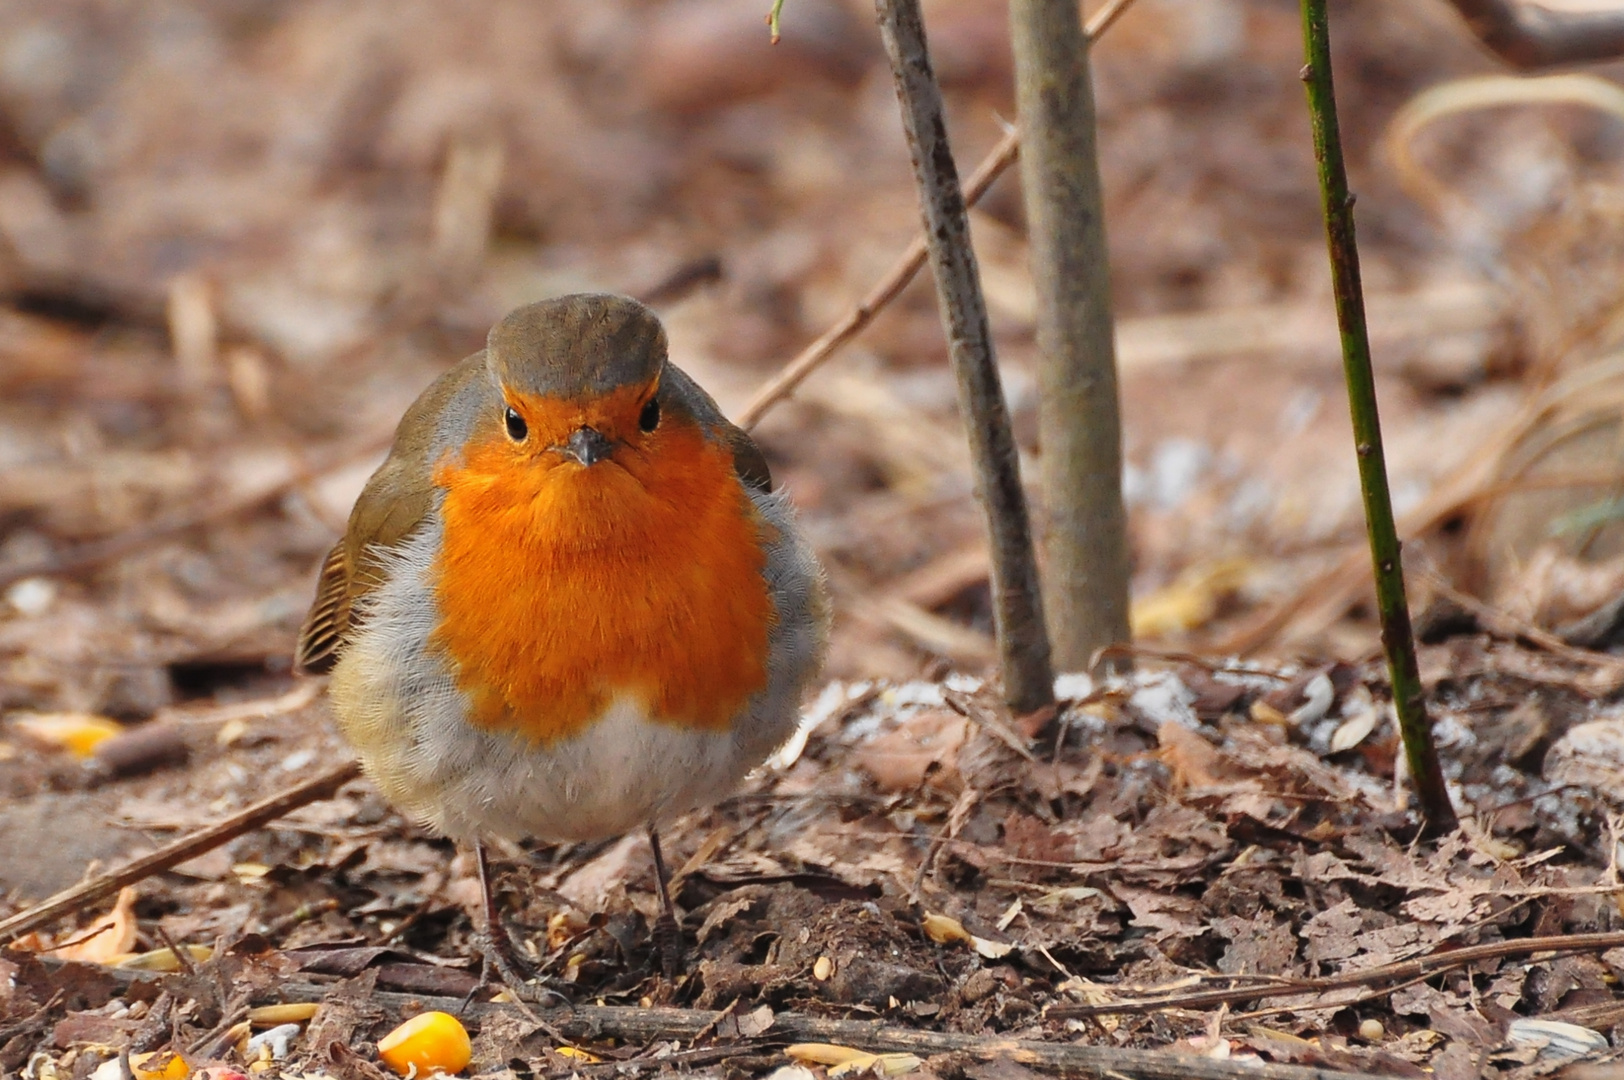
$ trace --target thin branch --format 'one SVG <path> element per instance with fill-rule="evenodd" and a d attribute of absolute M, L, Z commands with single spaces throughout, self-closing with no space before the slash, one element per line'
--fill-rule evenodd
<path fill-rule="evenodd" d="M 1437 573 L 1428 573 L 1424 576 L 1438 593 L 1470 614 L 1485 631 L 1502 637 L 1523 639 L 1532 645 L 1561 659 L 1602 669 L 1624 669 L 1624 657 L 1572 645 L 1561 637 L 1535 624 L 1514 616 L 1459 590 Z"/>
<path fill-rule="evenodd" d="M 320 680 L 301 680 L 293 689 L 277 696 L 202 707 L 168 707 L 159 711 L 155 720 L 194 728 L 225 724 L 234 721 L 258 720 L 286 715 L 302 709 L 314 701 L 323 688 Z"/>
<path fill-rule="evenodd" d="M 1302 0 L 1306 64 L 1300 73 L 1306 85 L 1344 365 L 1383 642 L 1391 678 L 1395 709 L 1410 771 L 1426 827 L 1435 833 L 1451 831 L 1458 824 L 1434 745 L 1420 677 L 1405 588 L 1400 546 L 1391 504 L 1366 322 L 1353 215 L 1354 199 L 1348 188 L 1337 121 L 1325 0 Z"/>
<path fill-rule="evenodd" d="M 360 775 L 359 764 L 350 761 L 254 804 L 215 825 L 183 837 L 143 857 L 70 888 L 0 922 L 0 941 L 8 941 L 90 906 L 122 889 L 220 846 L 301 807 L 331 797 L 339 787 Z"/>
<path fill-rule="evenodd" d="M 1524 70 L 1568 64 L 1615 59 L 1624 54 L 1624 3 L 1605 7 L 1556 9 L 1526 0 L 1451 0 L 1474 35 L 1503 61 Z"/>
<path fill-rule="evenodd" d="M 849 342 L 856 338 L 909 283 L 927 261 L 924 235 L 919 235 L 867 295 L 851 310 L 766 381 L 741 412 L 736 422 L 747 430 L 753 429 L 772 408 L 789 398 L 806 378 Z M 965 202 L 974 206 L 1019 156 L 1020 132 L 1011 129 L 976 168 L 962 189 Z M 1091 43 L 1113 25 L 1134 0 L 1112 0 L 1089 18 L 1085 31 Z"/>
<path fill-rule="evenodd" d="M 803 381 L 841 348 L 859 335 L 873 320 L 912 280 L 925 263 L 927 255 L 923 234 L 916 236 L 890 269 L 857 305 L 763 384 L 739 415 L 737 422 L 745 430 L 753 429 L 768 411 L 790 397 Z M 1019 132 L 1009 130 L 977 168 L 963 188 L 963 196 L 967 204 L 974 205 L 1019 155 Z"/>
<path fill-rule="evenodd" d="M 881 32 L 895 81 L 921 205 L 927 249 L 975 473 L 976 492 L 983 505 L 989 536 L 994 617 L 1006 701 L 1015 713 L 1028 713 L 1053 702 L 1053 675 L 1028 512 L 1019 473 L 1018 453 L 998 372 L 976 260 L 970 240 L 967 208 L 947 137 L 942 100 L 930 59 L 918 0 L 876 0 Z"/>
<path fill-rule="evenodd" d="M 1326 977 L 1288 980 L 1268 986 L 1251 986 L 1115 1002 L 1051 1006 L 1046 1012 L 1050 1018 L 1076 1018 L 1112 1014 L 1141 1013 L 1167 1009 L 1207 1007 L 1288 996 L 1304 995 L 1391 982 L 1404 983 L 1476 962 L 1542 953 L 1563 954 L 1605 951 L 1624 946 L 1624 932 L 1548 936 L 1487 943 Z"/>

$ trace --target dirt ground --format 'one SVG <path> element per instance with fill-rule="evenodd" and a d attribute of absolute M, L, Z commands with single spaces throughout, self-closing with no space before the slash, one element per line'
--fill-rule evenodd
<path fill-rule="evenodd" d="M 1104 1047 L 1168 1047 L 1194 1058 L 1261 1058 L 1387 1075 L 1539 1076 L 1568 1061 L 1531 1018 L 1592 1033 L 1594 1055 L 1624 1021 L 1619 813 L 1612 809 L 1624 724 L 1589 669 L 1478 635 L 1430 647 L 1425 657 L 1467 826 L 1438 844 L 1420 844 L 1394 773 L 1396 741 L 1373 667 L 1158 666 L 1098 689 L 1069 679 L 1066 711 L 1022 730 L 966 675 L 941 682 L 830 684 L 809 714 L 808 734 L 723 807 L 684 818 L 665 834 L 691 967 L 675 984 L 660 977 L 648 930 L 658 910 L 647 840 L 501 853 L 499 888 L 511 929 L 559 990 L 581 1005 L 726 1009 L 737 1026 L 695 1039 L 558 1036 L 553 1025 L 487 1011 L 473 1014 L 476 1072 L 577 1073 L 571 1045 L 644 1071 L 695 1062 L 737 1076 L 783 1067 L 788 1018 L 871 1020 L 897 1030 Z M 276 1071 L 361 1076 L 375 1040 L 406 1013 L 483 997 L 470 912 L 478 911 L 478 877 L 469 855 L 404 824 L 363 781 L 137 887 L 94 935 L 88 919 L 25 945 L 63 944 L 113 969 L 49 966 L 10 951 L 2 1067 L 83 1076 L 118 1048 L 185 1050 L 197 1063 L 232 1055 L 221 1037 L 251 1004 L 322 999 L 332 1006 Z M 63 883 L 92 854 L 117 864 L 176 831 L 202 827 L 343 756 L 315 704 L 249 722 L 210 710 L 175 717 L 188 762 L 106 785 L 60 755 L 24 747 L 0 768 L 14 801 L 7 809 L 7 872 L 33 871 L 37 889 Z M 1514 955 L 1426 978 L 1389 976 L 1325 990 L 1286 981 L 1360 972 L 1440 950 L 1612 931 L 1612 946 L 1568 955 Z M 1214 989 L 1238 991 L 1232 1008 L 1163 1007 L 1087 1016 L 1078 1009 Z M 1023 1067 L 945 1053 L 922 1055 L 927 1074 L 984 1077 Z M 142 972 L 167 942 L 206 947 L 187 973 Z"/>
<path fill-rule="evenodd" d="M 1398 120 L 1427 88 L 1498 71 L 1444 3 L 1335 3 L 1336 60 L 1393 478 L 1432 706 L 1465 826 L 1442 842 L 1417 838 L 1380 671 L 1301 85 L 1297 6 L 1282 0 L 1139 0 L 1093 50 L 1123 391 L 1139 669 L 1103 687 L 1070 675 L 1056 716 L 1011 719 L 984 685 L 992 653 L 984 547 L 931 288 L 920 280 L 755 431 L 831 573 L 837 622 L 826 682 L 807 710 L 806 739 L 727 802 L 668 831 L 691 968 L 676 984 L 656 977 L 647 934 L 656 905 L 647 841 L 499 853 L 507 918 L 579 1014 L 540 1023 L 474 1002 L 477 1073 L 813 1075 L 840 1067 L 786 1057 L 825 1021 L 873 1021 L 928 1074 L 986 1080 L 1084 1067 L 1030 1048 L 1164 1048 L 1194 1069 L 1251 1060 L 1394 1075 L 1535 1076 L 1615 1053 L 1624 1034 L 1624 947 L 1519 955 L 1527 939 L 1624 931 L 1624 659 L 1624 534 L 1618 509 L 1624 403 L 1616 282 L 1624 266 L 1621 120 L 1577 105 L 1460 109 L 1407 136 Z M 0 8 L 0 908 L 6 915 L 344 760 L 317 685 L 289 673 L 290 648 L 320 561 L 407 402 L 518 302 L 599 287 L 645 297 L 667 323 L 674 357 L 735 416 L 771 373 L 865 293 L 909 240 L 918 220 L 891 85 L 865 0 L 789 0 L 781 45 L 767 46 L 758 0 L 166 1 L 10 0 Z M 468 855 L 406 826 L 362 781 L 22 940 L 0 958 L 0 1072 L 84 1080 L 127 1047 L 245 1065 L 231 1030 L 251 1005 L 325 998 L 324 1010 L 262 1072 L 376 1077 L 375 1040 L 409 1011 L 476 992 L 477 877 Z M 962 170 L 992 147 L 1013 112 L 1003 6 L 993 0 L 932 0 L 926 12 Z M 1018 185 L 1006 176 L 973 213 L 978 256 L 1028 477 L 1036 457 L 1031 290 Z M 1457 969 L 1320 985 L 1405 959 L 1473 946 L 1506 950 Z M 664 1007 L 727 1012 L 690 1030 L 638 1028 L 633 1012 Z M 191 970 L 165 974 L 112 964 L 173 945 L 198 948 Z M 124 732 L 87 758 L 70 749 L 99 722 Z M 1005 1055 L 968 1051 L 948 1036 L 1021 1043 Z"/>

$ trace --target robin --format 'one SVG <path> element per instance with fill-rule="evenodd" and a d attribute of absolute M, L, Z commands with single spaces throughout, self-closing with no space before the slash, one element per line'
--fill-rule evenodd
<path fill-rule="evenodd" d="M 576 294 L 520 307 L 494 326 L 483 349 L 447 370 L 404 413 L 388 456 L 359 494 L 344 536 L 328 554 L 297 646 L 296 663 L 306 672 L 331 672 L 330 695 L 339 726 L 383 795 L 414 821 L 474 848 L 483 888 L 486 954 L 510 982 L 521 967 L 495 908 L 486 846 L 489 837 L 591 842 L 647 827 L 664 911 L 654 935 L 668 973 L 678 967 L 681 946 L 656 829 L 662 821 L 722 799 L 794 731 L 804 690 L 821 666 L 829 616 L 823 574 L 758 448 L 667 355 L 666 335 L 654 314 L 632 298 Z"/>

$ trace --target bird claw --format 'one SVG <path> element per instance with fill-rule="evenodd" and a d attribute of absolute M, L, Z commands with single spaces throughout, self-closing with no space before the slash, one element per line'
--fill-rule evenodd
<path fill-rule="evenodd" d="M 516 947 L 499 910 L 492 887 L 492 879 L 487 850 L 482 842 L 474 844 L 483 904 L 483 925 L 476 934 L 482 961 L 481 980 L 470 994 L 469 1000 L 481 990 L 494 985 L 491 975 L 493 968 L 504 987 L 529 1016 L 528 1004 L 544 1005 L 550 995 L 566 1005 L 572 1004 L 565 995 L 548 985 L 535 965 L 523 956 Z"/>
<path fill-rule="evenodd" d="M 569 998 L 549 984 L 534 964 L 520 955 L 505 927 L 498 926 L 478 933 L 478 943 L 482 962 L 481 979 L 474 992 L 500 984 L 518 1003 L 546 1007 L 550 1004 L 571 1004 Z"/>
<path fill-rule="evenodd" d="M 669 886 L 670 878 L 666 868 L 656 827 L 651 823 L 648 827 L 648 835 L 655 872 L 657 891 L 662 911 L 651 929 L 651 938 L 659 959 L 661 971 L 668 981 L 675 983 L 685 968 L 685 953 L 681 932 Z"/>
<path fill-rule="evenodd" d="M 669 980 L 675 982 L 684 971 L 686 956 L 680 928 L 672 913 L 662 913 L 653 926 L 651 936 L 663 975 Z"/>

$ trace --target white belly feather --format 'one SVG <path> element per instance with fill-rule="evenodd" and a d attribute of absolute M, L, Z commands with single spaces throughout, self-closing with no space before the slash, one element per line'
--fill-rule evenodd
<path fill-rule="evenodd" d="M 623 697 L 579 734 L 540 745 L 517 733 L 483 731 L 466 723 L 467 702 L 444 661 L 429 645 L 435 618 L 428 578 L 439 543 L 438 528 L 426 529 L 389 555 L 384 583 L 366 597 L 359 626 L 346 643 L 332 676 L 331 695 L 340 726 L 383 795 L 406 815 L 436 831 L 464 841 L 492 835 L 566 841 L 607 838 L 724 798 L 794 730 L 802 692 L 820 663 L 827 614 L 819 567 L 791 527 L 789 506 L 777 496 L 752 495 L 758 509 L 779 534 L 769 546 L 766 574 L 778 617 L 772 632 L 768 685 L 749 702 L 728 733 L 698 731 L 650 720 L 640 702 Z"/>

